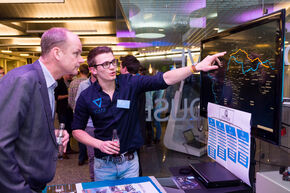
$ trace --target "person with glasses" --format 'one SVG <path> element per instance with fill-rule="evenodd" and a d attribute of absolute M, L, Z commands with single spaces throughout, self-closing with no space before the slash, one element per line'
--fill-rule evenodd
<path fill-rule="evenodd" d="M 154 76 L 133 76 L 130 74 L 124 74 L 116 75 L 118 61 L 114 57 L 112 50 L 108 47 L 98 47 L 91 50 L 88 55 L 87 61 L 89 66 L 93 66 L 95 68 L 90 72 L 96 75 L 97 81 L 81 93 L 76 103 L 74 118 L 72 126 L 74 137 L 80 142 L 95 147 L 94 174 L 95 180 L 112 180 L 139 176 L 139 169 L 138 158 L 136 150 L 143 145 L 143 140 L 138 115 L 138 97 L 140 93 L 153 90 L 164 89 L 169 85 L 173 85 L 190 76 L 193 72 L 200 71 L 207 71 L 217 69 L 219 65 L 212 65 L 216 62 L 220 64 L 218 57 L 222 57 L 225 52 L 209 56 L 195 66 L 189 66 L 170 71 L 163 73 L 159 72 Z M 91 117 L 95 128 L 94 138 L 84 131 L 89 117 Z M 117 130 L 118 140 L 112 140 L 113 131 Z"/>

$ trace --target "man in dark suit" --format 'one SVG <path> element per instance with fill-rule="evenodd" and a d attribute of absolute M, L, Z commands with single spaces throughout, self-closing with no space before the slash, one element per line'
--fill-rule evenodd
<path fill-rule="evenodd" d="M 42 51 L 41 56 L 36 62 L 12 70 L 0 80 L 0 105 L 1 109 L 0 114 L 0 193 L 14 193 L 18 192 L 25 193 L 30 193 L 41 192 L 45 187 L 47 183 L 53 179 L 55 173 L 58 147 L 56 141 L 55 130 L 53 122 L 54 116 L 54 89 L 56 86 L 56 80 L 66 74 L 77 74 L 78 68 L 84 61 L 81 56 L 82 48 L 81 42 L 76 35 L 64 28 L 52 28 L 44 33 L 41 39 L 41 47 Z M 68 134 L 65 130 L 65 134 L 62 142 L 65 148 L 68 141 Z"/>

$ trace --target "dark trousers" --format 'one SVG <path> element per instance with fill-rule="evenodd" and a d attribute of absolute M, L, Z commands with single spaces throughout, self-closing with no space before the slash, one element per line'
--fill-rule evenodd
<path fill-rule="evenodd" d="M 82 144 L 83 143 L 78 142 L 79 148 L 79 162 L 85 162 L 85 161 L 87 158 L 87 150 L 86 145 Z"/>

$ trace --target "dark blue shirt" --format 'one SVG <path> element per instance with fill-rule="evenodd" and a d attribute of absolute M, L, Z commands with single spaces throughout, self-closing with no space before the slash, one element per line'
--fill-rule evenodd
<path fill-rule="evenodd" d="M 102 91 L 100 85 L 96 82 L 81 93 L 77 101 L 76 105 L 74 118 L 72 126 L 72 130 L 80 129 L 85 130 L 89 116 L 91 116 L 95 130 L 95 138 L 105 141 L 112 140 L 113 129 L 117 129 L 118 136 L 120 140 L 120 153 L 137 149 L 143 145 L 143 140 L 138 115 L 138 97 L 140 93 L 153 90 L 164 89 L 168 87 L 163 78 L 163 73 L 159 73 L 154 76 L 133 76 L 128 74 L 124 75 L 118 75 L 116 78 L 116 88 L 111 101 L 109 95 Z M 130 102 L 129 109 L 117 107 L 118 100 L 122 100 L 126 102 Z M 108 155 L 95 148 L 95 156 L 98 158 Z"/>

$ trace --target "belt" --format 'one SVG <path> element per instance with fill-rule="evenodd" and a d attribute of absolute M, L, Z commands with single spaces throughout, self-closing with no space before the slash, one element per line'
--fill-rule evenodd
<path fill-rule="evenodd" d="M 104 160 L 108 162 L 110 161 L 116 164 L 121 164 L 125 162 L 125 161 L 129 161 L 134 159 L 134 152 L 136 151 L 131 152 L 133 151 L 129 152 L 126 152 L 121 154 L 105 156 L 101 158 L 98 158 Z"/>

